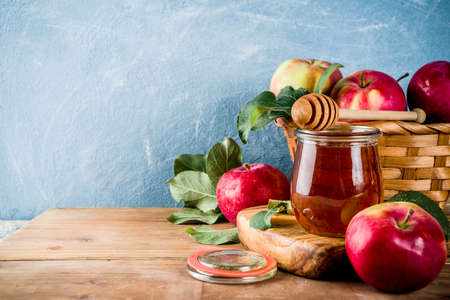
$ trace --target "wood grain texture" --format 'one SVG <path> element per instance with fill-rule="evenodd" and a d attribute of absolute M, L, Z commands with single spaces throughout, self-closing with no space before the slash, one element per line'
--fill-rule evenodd
<path fill-rule="evenodd" d="M 382 175 L 383 179 L 400 179 L 402 175 L 401 169 L 397 168 L 382 168 Z"/>
<path fill-rule="evenodd" d="M 185 258 L 187 253 L 193 252 L 198 247 L 184 231 L 193 225 L 176 225 L 169 223 L 166 219 L 171 213 L 180 209 L 173 208 L 63 208 L 49 210 L 29 222 L 12 236 L 0 244 L 0 260 L 32 260 L 111 259 Z M 226 223 L 214 225 L 218 228 L 231 228 L 233 224 Z"/>
<path fill-rule="evenodd" d="M 433 134 L 434 135 L 414 135 L 396 136 L 398 135 L 392 136 L 383 136 L 384 142 L 384 146 L 407 147 L 418 147 L 437 146 L 438 136 Z"/>
<path fill-rule="evenodd" d="M 450 146 L 445 146 L 439 145 L 441 146 L 437 146 L 423 147 L 418 149 L 418 151 L 417 155 L 420 156 L 449 156 L 450 154 Z"/>
<path fill-rule="evenodd" d="M 442 204 L 442 209 L 445 205 L 448 197 L 448 191 L 422 191 L 420 192 L 424 194 L 427 196 L 432 199 L 440 205 Z M 386 200 L 399 193 L 397 190 L 384 190 L 383 197 Z"/>
<path fill-rule="evenodd" d="M 29 299 L 38 300 L 92 299 L 165 300 L 176 300 L 180 299 L 197 300 L 205 300 L 210 299 L 219 300 L 242 299 L 257 300 L 306 299 L 366 299 L 385 300 L 396 299 L 400 300 L 445 299 L 450 293 L 450 264 L 446 266 L 437 279 L 424 289 L 409 294 L 395 295 L 383 293 L 365 284 L 356 278 L 348 279 L 340 278 L 332 280 L 315 280 L 304 278 L 280 271 L 273 279 L 255 284 L 227 286 L 200 282 L 190 277 L 185 270 L 185 262 L 180 260 L 148 261 L 117 260 L 107 261 L 16 261 L 0 262 L 0 299 L 15 300 Z"/>
<path fill-rule="evenodd" d="M 379 150 L 379 154 L 382 156 L 401 157 L 407 156 L 407 149 L 409 148 L 403 147 L 381 147 L 380 145 Z"/>
<path fill-rule="evenodd" d="M 430 191 L 431 181 L 430 179 L 418 180 L 404 180 L 390 179 L 388 180 L 384 180 L 383 183 L 384 190 L 410 191 L 408 190 L 417 191 Z"/>
<path fill-rule="evenodd" d="M 415 175 L 417 179 L 431 178 L 432 179 L 450 179 L 450 168 L 440 167 L 438 168 L 422 168 L 415 170 L 416 174 Z"/>
<path fill-rule="evenodd" d="M 411 156 L 413 157 L 384 157 L 382 167 L 403 168 L 422 168 L 433 167 L 434 165 L 434 157 L 429 157 L 425 156 L 421 157 L 415 156 Z"/>
<path fill-rule="evenodd" d="M 344 263 L 346 259 L 345 248 L 345 242 L 343 238 L 335 238 L 323 237 L 311 234 L 305 231 L 297 222 L 294 216 L 290 215 L 275 215 L 272 219 L 272 228 L 263 231 L 256 229 L 250 227 L 249 222 L 252 216 L 256 213 L 266 208 L 263 206 L 259 206 L 242 210 L 238 215 L 237 220 L 237 225 L 241 242 L 246 247 L 254 251 L 268 254 L 276 259 L 280 268 L 292 273 L 309 278 L 318 278 L 323 275 L 337 264 Z"/>
<path fill-rule="evenodd" d="M 345 277 L 343 273 L 331 280 L 312 280 L 280 271 L 272 280 L 248 285 L 227 286 L 200 282 L 190 277 L 186 271 L 186 257 L 200 246 L 183 232 L 188 225 L 174 225 L 164 221 L 169 214 L 179 209 L 157 208 L 133 208 L 127 209 L 105 208 L 90 208 L 88 209 L 56 209 L 48 211 L 31 221 L 18 232 L 0 244 L 2 256 L 0 260 L 0 299 L 16 300 L 27 299 L 45 300 L 52 299 L 155 299 L 159 300 L 187 299 L 192 300 L 261 299 L 446 299 L 450 294 L 450 266 L 449 261 L 437 279 L 424 289 L 413 293 L 402 295 L 391 295 L 375 290 L 354 277 Z M 49 245 L 60 245 L 62 249 L 48 250 Z M 231 227 L 231 224 L 216 224 L 215 228 Z M 242 248 L 242 245 L 228 245 L 229 248 Z M 52 257 L 51 253 L 59 253 Z M 92 239 L 86 241 L 86 236 Z"/>

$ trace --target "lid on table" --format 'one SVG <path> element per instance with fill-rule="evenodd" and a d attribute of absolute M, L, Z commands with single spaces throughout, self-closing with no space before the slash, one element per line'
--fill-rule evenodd
<path fill-rule="evenodd" d="M 272 257 L 254 252 L 234 249 L 228 249 L 216 247 L 207 247 L 203 246 L 197 251 L 188 257 L 187 270 L 190 275 L 198 280 L 215 283 L 228 284 L 240 284 L 257 282 L 271 278 L 277 273 L 276 261 Z"/>

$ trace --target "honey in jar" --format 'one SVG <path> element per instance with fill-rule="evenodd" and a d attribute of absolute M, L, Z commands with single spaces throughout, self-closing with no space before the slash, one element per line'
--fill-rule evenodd
<path fill-rule="evenodd" d="M 351 219 L 356 213 L 365 208 L 381 202 L 382 196 L 382 186 L 377 145 L 377 140 L 381 135 L 379 129 L 363 126 L 348 126 L 337 127 L 322 131 L 296 130 L 298 142 L 291 179 L 291 200 L 296 219 L 305 229 L 311 233 L 328 236 L 343 236 Z"/>

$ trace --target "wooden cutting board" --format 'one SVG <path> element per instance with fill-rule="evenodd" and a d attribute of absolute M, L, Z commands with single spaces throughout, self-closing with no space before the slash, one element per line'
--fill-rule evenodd
<path fill-rule="evenodd" d="M 253 251 L 266 254 L 275 258 L 280 268 L 292 273 L 309 278 L 317 278 L 338 273 L 339 274 L 348 274 L 350 267 L 345 251 L 345 242 L 344 238 L 335 238 L 318 236 L 307 232 L 296 221 L 295 216 L 289 215 L 276 215 L 272 217 L 272 228 L 265 230 L 254 229 L 249 226 L 249 221 L 254 214 L 262 210 L 266 209 L 266 206 L 259 206 L 246 209 L 239 213 L 237 219 L 237 226 L 241 243 L 247 248 Z"/>

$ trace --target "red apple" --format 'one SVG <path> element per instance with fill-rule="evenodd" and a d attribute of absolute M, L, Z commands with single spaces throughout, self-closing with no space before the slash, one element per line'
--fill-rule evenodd
<path fill-rule="evenodd" d="M 219 207 L 224 216 L 232 223 L 236 224 L 236 217 L 238 212 L 248 207 L 267 204 L 269 199 L 286 200 L 290 198 L 290 187 L 289 182 L 285 175 L 278 169 L 267 164 L 257 163 L 255 164 L 244 164 L 243 166 L 232 169 L 225 173 L 220 179 L 217 185 L 216 191 L 216 195 Z"/>
<path fill-rule="evenodd" d="M 323 72 L 332 64 L 328 62 L 312 59 L 291 59 L 282 63 L 277 69 L 273 75 L 270 85 L 270 91 L 277 95 L 280 91 L 282 89 L 287 86 L 291 86 L 295 89 L 302 88 L 306 88 L 309 92 L 313 92 Z M 335 83 L 339 81 L 343 77 L 340 71 L 336 69 L 327 80 L 321 92 L 328 95 Z"/>
<path fill-rule="evenodd" d="M 384 73 L 372 70 L 360 70 L 340 80 L 334 87 L 330 96 L 338 103 L 341 108 L 348 109 L 373 110 L 393 110 L 402 111 L 406 110 L 406 103 L 405 96 L 402 89 L 395 79 Z"/>
<path fill-rule="evenodd" d="M 446 241 L 443 230 L 435 218 L 415 204 L 406 202 L 387 202 L 366 208 L 355 215 L 347 228 L 345 239 L 347 254 L 355 270 L 362 280 L 376 288 L 390 292 L 406 292 L 423 288 L 435 279 L 441 270 L 445 263 L 447 255 Z"/>
<path fill-rule="evenodd" d="M 408 86 L 407 93 L 408 104 L 411 109 L 418 107 L 422 108 L 427 114 L 427 120 L 432 121 L 439 121 L 450 122 L 450 62 L 446 61 L 436 61 L 427 64 L 420 68 L 413 76 Z"/>

